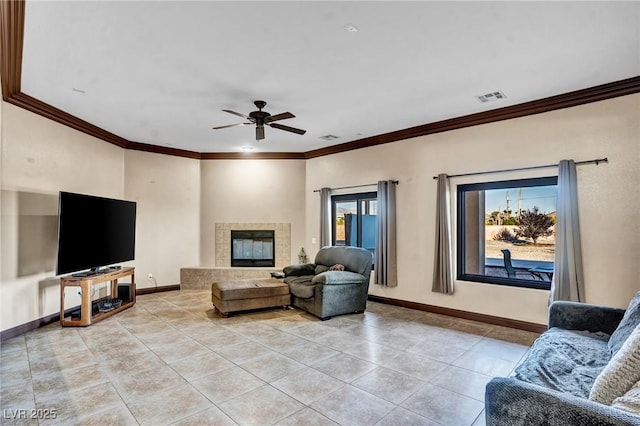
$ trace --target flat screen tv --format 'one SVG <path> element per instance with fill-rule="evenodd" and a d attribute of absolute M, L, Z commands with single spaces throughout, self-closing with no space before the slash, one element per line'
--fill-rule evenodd
<path fill-rule="evenodd" d="M 136 202 L 114 199 L 67 192 L 59 192 L 58 246 L 56 274 L 60 275 L 85 270 L 90 270 L 77 275 L 88 275 L 106 271 L 102 268 L 116 263 L 133 260 L 135 255 Z"/>

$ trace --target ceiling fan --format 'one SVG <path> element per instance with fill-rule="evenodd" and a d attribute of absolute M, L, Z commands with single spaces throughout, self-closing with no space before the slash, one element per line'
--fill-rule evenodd
<path fill-rule="evenodd" d="M 273 122 L 285 119 L 294 118 L 296 116 L 289 112 L 286 112 L 274 115 L 261 110 L 266 106 L 267 102 L 260 100 L 256 100 L 254 103 L 258 110 L 252 112 L 247 115 L 230 110 L 224 109 L 222 111 L 242 117 L 248 120 L 248 122 L 214 127 L 212 129 L 220 129 L 255 124 L 256 126 L 256 140 L 261 140 L 265 138 L 264 127 L 266 125 L 278 129 L 302 135 L 307 131 Z"/>

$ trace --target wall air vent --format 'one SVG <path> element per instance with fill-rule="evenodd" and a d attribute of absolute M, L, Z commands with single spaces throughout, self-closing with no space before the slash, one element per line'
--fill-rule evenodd
<path fill-rule="evenodd" d="M 499 91 L 495 91 L 495 92 L 488 93 L 483 95 L 477 96 L 477 98 L 479 102 L 484 103 L 496 101 L 506 98 L 506 96 L 503 92 Z"/>
<path fill-rule="evenodd" d="M 320 139 L 328 141 L 334 140 L 339 138 L 340 137 L 335 135 L 329 134 L 326 135 L 322 136 L 321 135 Z"/>

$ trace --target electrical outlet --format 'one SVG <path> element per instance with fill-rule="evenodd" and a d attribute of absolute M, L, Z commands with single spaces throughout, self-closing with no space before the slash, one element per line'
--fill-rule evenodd
<path fill-rule="evenodd" d="M 152 273 L 148 273 L 148 278 L 149 280 L 153 279 L 153 275 Z"/>

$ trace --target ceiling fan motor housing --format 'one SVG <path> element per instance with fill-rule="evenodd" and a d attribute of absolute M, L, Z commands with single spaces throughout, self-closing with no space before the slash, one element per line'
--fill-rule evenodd
<path fill-rule="evenodd" d="M 269 118 L 270 114 L 266 112 L 260 111 L 254 111 L 249 114 L 249 117 L 255 120 L 256 125 L 264 125 L 264 121 L 268 116 Z"/>
<path fill-rule="evenodd" d="M 259 126 L 263 126 L 264 124 L 264 120 L 272 114 L 269 113 L 261 110 L 266 106 L 266 101 L 256 100 L 258 101 L 254 101 L 254 103 L 259 110 L 258 111 L 254 111 L 249 114 L 249 118 L 250 117 L 255 120 L 255 124 Z"/>

